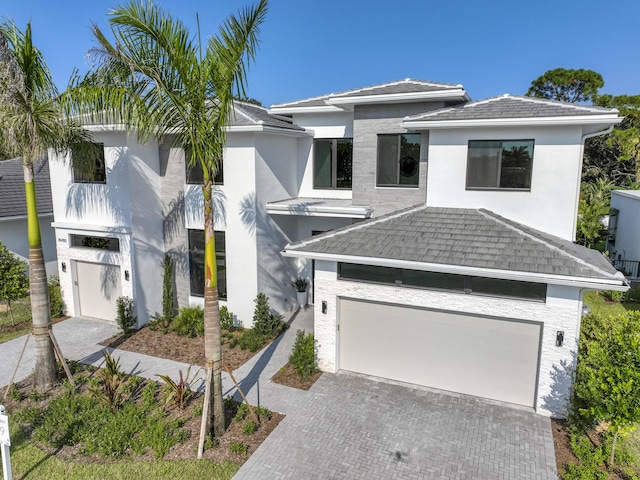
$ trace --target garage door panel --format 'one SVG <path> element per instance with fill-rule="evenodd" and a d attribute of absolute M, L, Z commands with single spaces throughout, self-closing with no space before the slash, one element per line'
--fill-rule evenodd
<path fill-rule="evenodd" d="M 342 299 L 340 303 L 340 330 L 339 363 L 341 369 L 514 403 L 533 406 L 536 378 L 541 324 L 505 320 Z"/>
<path fill-rule="evenodd" d="M 115 320 L 116 316 L 116 305 L 117 299 L 121 294 L 120 267 L 116 265 L 101 264 L 76 261 L 76 277 L 79 306 L 80 315 L 90 317 L 109 320 Z"/>

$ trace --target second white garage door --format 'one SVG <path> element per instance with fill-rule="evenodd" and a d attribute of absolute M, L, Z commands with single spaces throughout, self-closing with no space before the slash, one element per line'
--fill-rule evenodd
<path fill-rule="evenodd" d="M 116 265 L 110 265 L 76 261 L 76 282 L 79 304 L 79 314 L 83 316 L 115 321 L 116 317 L 116 302 L 118 297 L 122 295 L 120 275 L 120 267 Z"/>
<path fill-rule="evenodd" d="M 339 302 L 339 368 L 345 370 L 533 407 L 536 389 L 541 328 L 542 324 L 421 309 L 394 305 L 342 299 Z"/>

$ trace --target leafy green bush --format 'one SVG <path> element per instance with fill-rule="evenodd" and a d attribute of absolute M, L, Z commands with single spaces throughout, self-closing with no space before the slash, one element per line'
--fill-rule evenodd
<path fill-rule="evenodd" d="M 624 296 L 623 301 L 630 302 L 640 302 L 640 287 L 636 287 L 632 289 L 631 289 L 624 293 Z"/>
<path fill-rule="evenodd" d="M 238 344 L 242 350 L 248 350 L 251 352 L 255 352 L 259 350 L 263 347 L 266 342 L 265 336 L 261 334 L 255 329 L 249 329 L 243 332 L 239 339 Z"/>
<path fill-rule="evenodd" d="M 22 401 L 24 398 L 24 394 L 20 391 L 15 383 L 12 383 L 10 386 L 7 394 L 9 399 L 13 401 L 18 402 Z"/>
<path fill-rule="evenodd" d="M 221 306 L 220 309 L 220 320 L 221 328 L 228 331 L 232 331 L 235 328 L 234 315 L 226 306 Z"/>
<path fill-rule="evenodd" d="M 624 293 L 619 291 L 602 291 L 601 294 L 606 300 L 618 302 L 622 301 L 624 296 Z"/>
<path fill-rule="evenodd" d="M 231 442 L 230 445 L 230 452 L 233 453 L 246 455 L 248 451 L 248 445 L 244 443 L 240 442 Z"/>
<path fill-rule="evenodd" d="M 11 301 L 20 299 L 28 294 L 29 290 L 29 278 L 27 272 L 27 262 L 19 259 L 0 242 L 0 279 L 3 279 L 0 283 L 0 301 L 6 301 L 8 305 L 13 324 L 13 318 L 11 312 Z"/>
<path fill-rule="evenodd" d="M 245 435 L 250 435 L 256 432 L 258 428 L 258 425 L 254 422 L 250 420 L 245 420 L 242 427 L 242 430 Z"/>
<path fill-rule="evenodd" d="M 571 463 L 567 465 L 567 470 L 562 476 L 562 480 L 606 480 L 609 474 L 601 470 L 595 465 L 591 464 L 587 465 L 576 465 Z"/>
<path fill-rule="evenodd" d="M 165 404 L 174 403 L 179 409 L 184 409 L 192 395 L 192 392 L 189 385 L 190 380 L 190 374 L 191 366 L 189 366 L 184 378 L 183 375 L 182 370 L 179 370 L 179 379 L 176 383 L 169 375 L 155 375 L 162 379 L 165 383 L 163 389 L 166 395 Z"/>
<path fill-rule="evenodd" d="M 50 313 L 52 318 L 57 318 L 63 315 L 65 310 L 65 305 L 63 300 L 58 276 L 50 276 L 48 280 L 48 287 L 49 299 Z"/>
<path fill-rule="evenodd" d="M 172 329 L 179 335 L 186 336 L 191 338 L 204 335 L 204 310 L 199 306 L 182 307 L 173 322 Z"/>
<path fill-rule="evenodd" d="M 117 313 L 116 322 L 125 335 L 129 335 L 135 328 L 137 322 L 137 318 L 134 312 L 134 302 L 130 297 L 122 296 L 117 298 L 116 304 L 117 306 Z"/>
<path fill-rule="evenodd" d="M 98 384 L 90 386 L 88 390 L 91 396 L 96 398 L 106 405 L 113 411 L 119 408 L 124 402 L 128 392 L 127 380 L 120 368 L 119 359 L 114 359 L 108 351 L 105 349 L 103 354 L 105 363 L 104 367 L 98 371 L 97 376 Z"/>
<path fill-rule="evenodd" d="M 276 337 L 278 335 L 284 330 L 286 329 L 286 324 L 282 321 L 280 316 L 272 313 L 269 304 L 269 299 L 264 293 L 259 293 L 254 301 L 256 304 L 253 319 L 253 329 L 259 333 L 270 338 Z"/>
<path fill-rule="evenodd" d="M 293 367 L 298 375 L 303 379 L 307 378 L 317 372 L 317 365 L 315 351 L 315 342 L 314 335 L 311 333 L 305 334 L 305 330 L 297 330 L 296 339 L 290 356 L 289 357 L 289 362 Z"/>
<path fill-rule="evenodd" d="M 162 265 L 163 269 L 163 297 L 162 301 L 163 305 L 162 312 L 163 321 L 167 326 L 172 322 L 175 311 L 173 285 L 173 272 L 174 270 L 172 258 L 169 254 L 165 254 Z"/>

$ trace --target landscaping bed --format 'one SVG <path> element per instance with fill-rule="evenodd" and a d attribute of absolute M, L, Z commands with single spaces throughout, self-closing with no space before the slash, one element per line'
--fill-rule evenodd
<path fill-rule="evenodd" d="M 291 364 L 288 363 L 278 371 L 270 380 L 274 382 L 286 386 L 303 390 L 309 390 L 322 374 L 322 372 L 318 371 L 309 376 L 304 378 L 299 375 Z"/>

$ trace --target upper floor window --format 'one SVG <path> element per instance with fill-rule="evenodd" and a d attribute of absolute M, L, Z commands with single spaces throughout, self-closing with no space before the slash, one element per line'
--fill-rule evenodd
<path fill-rule="evenodd" d="M 93 156 L 93 161 L 89 163 L 86 167 L 81 167 L 77 161 L 72 163 L 73 183 L 106 183 L 106 173 L 104 147 L 104 143 L 92 143 L 93 147 L 91 152 L 87 152 L 87 154 Z"/>
<path fill-rule="evenodd" d="M 417 187 L 419 182 L 420 141 L 421 135 L 414 133 L 409 134 L 384 134 L 378 135 L 377 181 L 377 186 L 388 186 Z"/>
<path fill-rule="evenodd" d="M 196 162 L 192 165 L 190 165 L 191 158 L 191 154 L 189 150 L 185 150 L 185 161 L 186 183 L 189 184 L 204 185 L 204 173 L 200 162 Z M 214 185 L 223 185 L 223 163 L 221 160 L 218 164 L 218 168 L 214 177 Z"/>
<path fill-rule="evenodd" d="M 319 189 L 352 189 L 352 161 L 353 143 L 352 139 L 316 139 L 314 142 L 314 188 Z"/>
<path fill-rule="evenodd" d="M 511 189 L 530 190 L 534 140 L 511 140 L 507 141 L 493 140 L 469 140 L 466 189 Z"/>
<path fill-rule="evenodd" d="M 204 230 L 198 230 L 188 229 L 189 253 L 190 291 L 191 296 L 204 296 L 205 271 L 204 267 L 205 253 L 205 237 Z M 224 231 L 214 231 L 217 278 L 217 286 L 219 298 L 226 301 L 227 295 L 226 268 L 226 244 Z"/>

